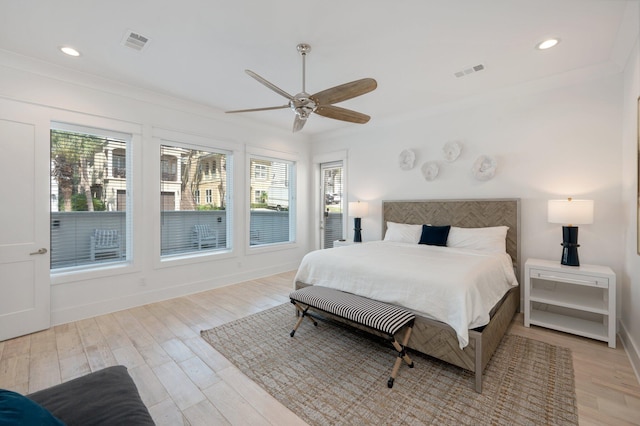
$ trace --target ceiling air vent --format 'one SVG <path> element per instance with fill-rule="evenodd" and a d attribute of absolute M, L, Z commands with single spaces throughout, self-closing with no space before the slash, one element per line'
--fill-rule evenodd
<path fill-rule="evenodd" d="M 471 67 L 466 67 L 462 70 L 454 73 L 454 75 L 458 78 L 459 78 L 481 71 L 485 69 L 485 67 L 483 64 L 479 64 Z"/>
<path fill-rule="evenodd" d="M 135 32 L 128 30 L 123 38 L 122 43 L 125 46 L 137 51 L 142 51 L 146 46 L 149 41 L 149 38 Z"/>

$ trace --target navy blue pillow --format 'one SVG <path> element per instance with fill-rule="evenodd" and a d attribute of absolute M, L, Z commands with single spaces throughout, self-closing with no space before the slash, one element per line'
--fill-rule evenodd
<path fill-rule="evenodd" d="M 442 226 L 437 226 L 423 225 L 422 232 L 419 244 L 433 245 L 438 246 L 446 246 L 448 235 L 451 227 L 450 225 Z"/>
<path fill-rule="evenodd" d="M 17 393 L 8 390 L 0 389 L 0 424 L 4 425 L 29 426 L 64 426 L 64 424 L 43 407 L 30 399 Z"/>

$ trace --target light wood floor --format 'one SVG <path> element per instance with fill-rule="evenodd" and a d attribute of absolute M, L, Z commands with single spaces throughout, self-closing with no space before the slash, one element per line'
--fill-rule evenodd
<path fill-rule="evenodd" d="M 199 337 L 199 331 L 287 302 L 293 279 L 291 272 L 239 284 L 54 327 L 47 330 L 0 343 L 0 387 L 24 393 L 33 392 L 111 365 L 122 364 L 127 366 L 139 389 L 142 398 L 158 425 L 209 425 L 213 424 L 254 425 L 305 425 L 302 420 L 247 378 Z M 606 344 L 540 328 L 524 328 L 521 314 L 515 317 L 509 332 L 572 349 L 575 373 L 580 425 L 640 425 L 640 387 L 621 344 L 615 349 L 609 349 Z"/>

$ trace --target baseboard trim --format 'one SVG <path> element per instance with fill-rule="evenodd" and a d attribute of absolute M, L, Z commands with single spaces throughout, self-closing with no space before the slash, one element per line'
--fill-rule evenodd
<path fill-rule="evenodd" d="M 636 345 L 623 323 L 620 320 L 619 325 L 619 334 L 622 344 L 626 351 L 635 374 L 638 381 L 640 384 L 640 352 L 638 349 L 638 345 Z"/>
<path fill-rule="evenodd" d="M 278 265 L 219 277 L 214 280 L 208 279 L 145 292 L 141 292 L 123 297 L 106 300 L 94 303 L 75 306 L 51 312 L 51 325 L 55 326 L 111 313 L 144 305 L 213 289 L 228 286 L 285 272 L 296 270 L 299 262 L 288 264 Z"/>

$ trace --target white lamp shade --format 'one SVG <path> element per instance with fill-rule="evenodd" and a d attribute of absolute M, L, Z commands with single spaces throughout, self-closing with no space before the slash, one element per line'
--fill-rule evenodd
<path fill-rule="evenodd" d="M 581 200 L 568 199 L 564 200 L 548 200 L 548 222 L 569 225 L 592 224 L 594 216 L 594 204 L 593 200 Z"/>
<path fill-rule="evenodd" d="M 368 203 L 364 202 L 356 201 L 358 202 L 349 202 L 348 205 L 349 212 L 349 216 L 354 217 L 360 217 L 360 218 L 368 215 Z"/>

